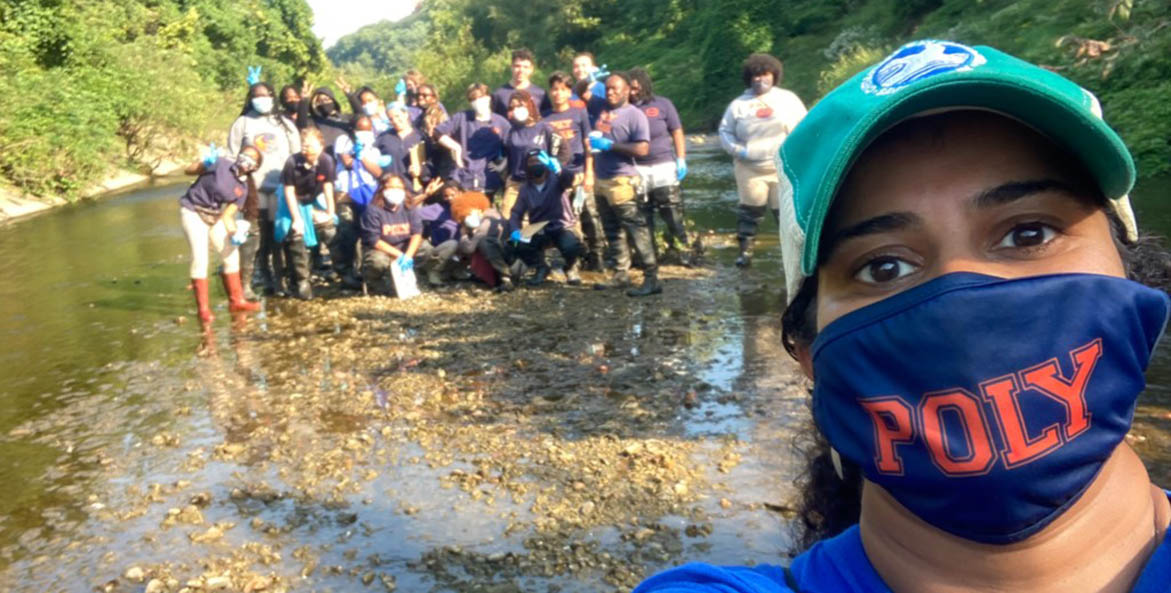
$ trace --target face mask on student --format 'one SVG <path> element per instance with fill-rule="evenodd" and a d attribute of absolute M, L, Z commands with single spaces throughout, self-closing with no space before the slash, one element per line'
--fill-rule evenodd
<path fill-rule="evenodd" d="M 527 180 L 528 179 L 539 184 L 545 181 L 541 178 L 547 173 L 547 167 L 543 164 L 539 163 L 527 164 L 525 170 Z"/>
<path fill-rule="evenodd" d="M 522 106 L 519 106 L 513 109 L 513 117 L 516 122 L 524 123 L 528 121 L 529 117 L 529 112 L 527 108 Z"/>
<path fill-rule="evenodd" d="M 376 101 L 371 101 L 363 104 L 362 108 L 364 112 L 367 116 L 374 117 L 379 114 L 379 105 Z"/>
<path fill-rule="evenodd" d="M 384 197 L 388 203 L 394 206 L 400 206 L 405 200 L 405 189 L 389 188 L 384 191 Z"/>
<path fill-rule="evenodd" d="M 1064 274 L 1012 279 L 954 272 L 847 314 L 826 326 L 813 343 L 814 418 L 836 452 L 859 466 L 867 478 L 882 487 L 919 518 L 956 536 L 987 544 L 1011 544 L 1039 532 L 1077 501 L 1129 430 L 1137 396 L 1145 387 L 1144 372 L 1165 325 L 1171 301 L 1165 293 L 1122 278 L 1090 274 Z"/>
<path fill-rule="evenodd" d="M 375 139 L 375 135 L 373 131 L 359 131 L 355 132 L 355 138 L 357 143 L 365 147 L 373 146 Z"/>
<path fill-rule="evenodd" d="M 252 108 L 258 113 L 263 115 L 272 112 L 273 102 L 272 97 L 262 96 L 264 97 L 254 97 L 251 101 Z"/>
<path fill-rule="evenodd" d="M 752 84 L 752 88 L 755 94 L 763 94 L 769 91 L 773 87 L 773 83 L 770 81 L 764 80 L 757 78 L 759 79 L 753 79 Z"/>
<path fill-rule="evenodd" d="M 465 221 L 465 225 L 470 229 L 477 229 L 482 222 L 482 218 L 479 212 L 472 212 L 466 216 Z"/>
<path fill-rule="evenodd" d="M 481 119 L 487 118 L 490 114 L 490 98 L 486 96 L 482 96 L 472 101 L 472 106 L 476 116 Z"/>
<path fill-rule="evenodd" d="M 235 162 L 236 169 L 240 173 L 242 177 L 255 171 L 257 167 L 256 161 L 247 153 L 241 153 L 237 158 Z"/>

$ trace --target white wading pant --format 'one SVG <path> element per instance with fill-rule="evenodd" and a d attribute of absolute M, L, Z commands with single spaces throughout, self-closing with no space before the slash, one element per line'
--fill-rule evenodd
<path fill-rule="evenodd" d="M 209 262 L 209 243 L 220 255 L 225 273 L 237 273 L 239 269 L 239 256 L 237 247 L 228 240 L 227 231 L 222 220 L 217 221 L 215 225 L 209 226 L 202 219 L 198 213 L 185 207 L 180 207 L 181 217 L 181 224 L 188 241 L 191 252 L 190 279 L 206 279 Z"/>
<path fill-rule="evenodd" d="M 741 205 L 755 207 L 767 206 L 773 210 L 780 208 L 778 177 L 776 169 L 773 165 L 762 166 L 750 165 L 737 160 L 734 164 L 734 176 L 737 183 L 740 202 Z"/>

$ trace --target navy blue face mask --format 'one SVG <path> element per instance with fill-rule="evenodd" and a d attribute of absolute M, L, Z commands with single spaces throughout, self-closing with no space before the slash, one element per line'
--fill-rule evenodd
<path fill-rule="evenodd" d="M 1077 500 L 1130 429 L 1136 398 L 1145 386 L 1144 373 L 1171 309 L 1167 294 L 1125 279 L 1091 274 L 1065 274 L 1008 280 L 969 272 L 946 275 L 841 317 L 825 327 L 813 344 L 815 420 L 833 447 L 920 519 L 956 536 L 983 543 L 1005 544 L 1023 540 L 1045 527 Z"/>

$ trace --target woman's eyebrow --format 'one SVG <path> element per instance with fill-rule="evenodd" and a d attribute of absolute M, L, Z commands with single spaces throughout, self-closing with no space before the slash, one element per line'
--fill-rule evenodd
<path fill-rule="evenodd" d="M 1015 181 L 1003 184 L 984 191 L 976 195 L 973 200 L 976 209 L 984 209 L 1004 205 L 1037 193 L 1055 191 L 1066 193 L 1072 196 L 1078 196 L 1077 192 L 1073 186 L 1065 182 L 1053 179 L 1042 179 L 1038 180 Z"/>
<path fill-rule="evenodd" d="M 856 238 L 869 235 L 900 230 L 920 224 L 922 219 L 912 212 L 891 212 L 872 217 L 836 231 L 825 241 L 821 245 L 821 255 L 818 261 L 826 261 L 832 256 L 834 251 L 844 242 Z"/>

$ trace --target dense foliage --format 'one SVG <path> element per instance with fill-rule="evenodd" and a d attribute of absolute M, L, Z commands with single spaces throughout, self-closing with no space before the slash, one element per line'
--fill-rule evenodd
<path fill-rule="evenodd" d="M 224 130 L 243 102 L 247 65 L 263 65 L 266 79 L 285 83 L 328 68 L 327 59 L 311 30 L 312 14 L 304 0 L 0 0 L 0 115 L 0 176 L 30 192 L 71 195 L 100 177 L 112 162 L 148 168 L 152 161 L 175 151 L 178 139 L 201 134 L 211 126 Z"/>
<path fill-rule="evenodd" d="M 571 3 L 560 0 L 425 0 L 420 11 L 405 21 L 370 26 L 340 41 L 328 55 L 355 79 L 375 81 L 384 91 L 409 65 L 420 69 L 438 84 L 448 105 L 463 105 L 462 89 L 475 80 L 497 85 L 508 78 L 508 52 L 513 47 L 527 46 L 538 55 L 538 81 L 555 69 L 567 69 L 574 50 L 589 50 L 614 68 L 645 66 L 655 78 L 657 91 L 674 99 L 688 127 L 711 130 L 729 100 L 741 90 L 740 63 L 749 52 L 764 51 L 780 56 L 786 64 L 785 85 L 811 103 L 835 85 L 910 38 L 932 37 L 990 45 L 1061 71 L 1101 96 L 1107 119 L 1118 128 L 1135 153 L 1144 177 L 1171 171 L 1171 58 L 1171 6 L 1163 0 L 722 0 L 582 0 Z"/>

